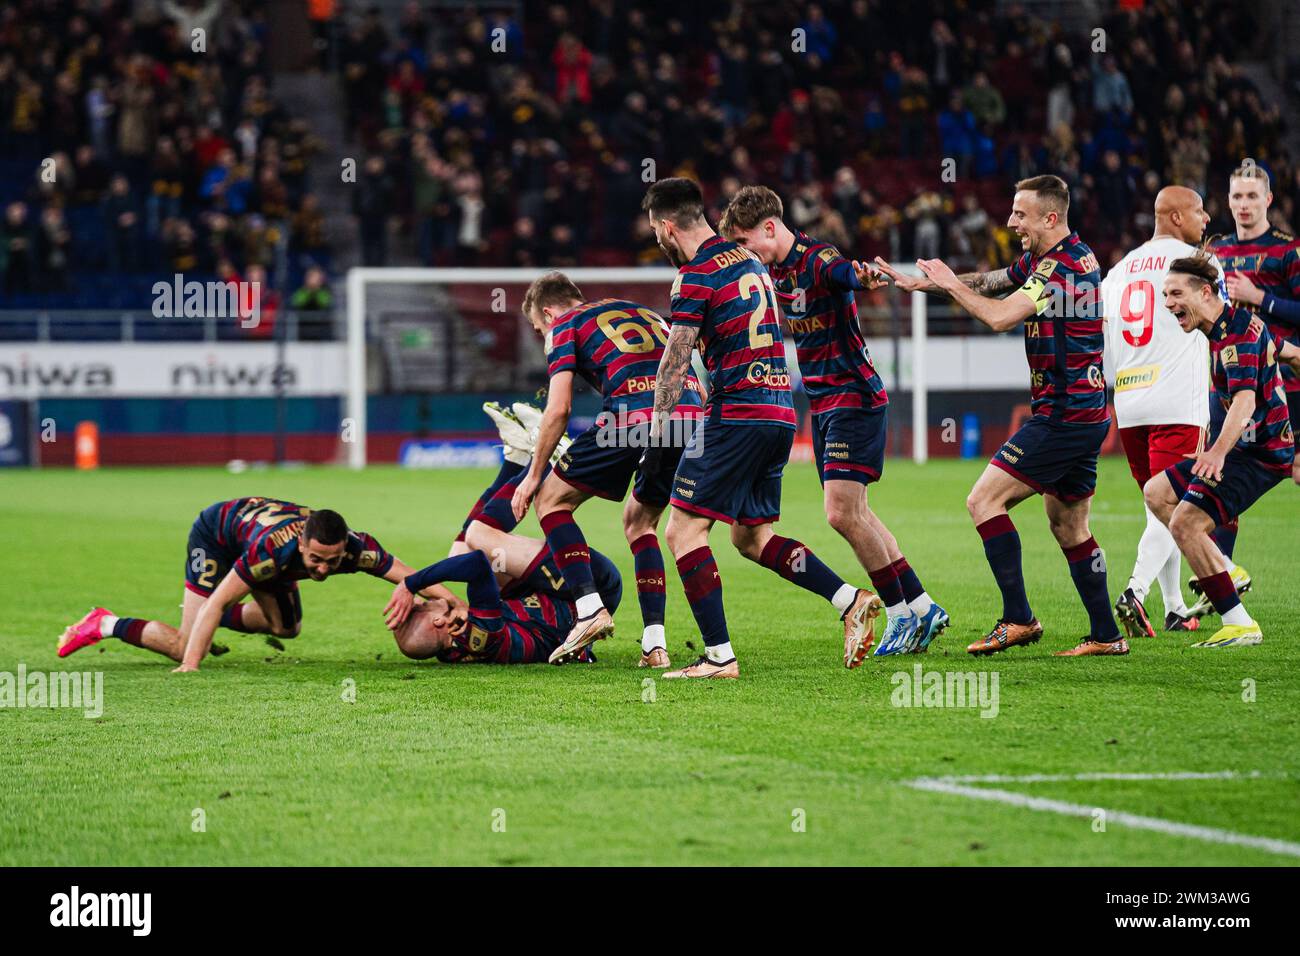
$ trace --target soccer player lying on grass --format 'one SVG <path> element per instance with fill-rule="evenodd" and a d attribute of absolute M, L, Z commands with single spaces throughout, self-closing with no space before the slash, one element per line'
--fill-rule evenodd
<path fill-rule="evenodd" d="M 800 369 L 811 406 L 815 458 L 824 493 L 824 508 L 828 522 L 850 545 L 887 608 L 888 625 L 876 649 L 876 656 L 925 651 L 949 623 L 947 612 L 931 600 L 899 548 L 897 540 L 869 506 L 867 487 L 883 473 L 888 397 L 861 334 L 854 292 L 887 284 L 864 263 L 847 261 L 833 246 L 791 229 L 783 221 L 783 204 L 775 192 L 764 186 L 746 186 L 737 192 L 719 222 L 720 233 L 756 255 L 773 276 L 777 297 L 786 307 L 785 330 L 794 337 Z"/>
<path fill-rule="evenodd" d="M 1251 505 L 1291 473 L 1295 457 L 1294 438 L 1275 344 L 1263 320 L 1246 310 L 1223 303 L 1218 293 L 1219 269 L 1203 254 L 1174 260 L 1164 283 L 1164 302 L 1185 331 L 1197 330 L 1209 339 L 1214 397 L 1226 410 L 1212 445 L 1151 478 L 1143 489 L 1148 506 L 1166 524 L 1197 577 L 1199 584 L 1222 618 L 1223 628 L 1195 647 L 1219 647 L 1260 644 L 1263 631 L 1245 610 L 1228 570 L 1228 561 L 1210 534 L 1217 527 L 1240 517 Z"/>
<path fill-rule="evenodd" d="M 395 589 L 384 611 L 387 623 L 404 655 L 419 660 L 435 657 L 443 662 L 542 663 L 549 661 L 577 620 L 576 597 L 569 589 L 545 541 L 521 536 L 492 526 L 491 510 L 471 519 L 456 549 L 469 548 L 406 577 Z M 622 595 L 621 575 L 610 560 L 595 550 L 591 552 L 592 577 L 603 604 L 611 613 L 617 609 Z M 414 596 L 449 581 L 467 583 L 468 604 L 453 597 L 436 597 L 417 605 Z M 587 647 L 564 660 L 584 662 L 595 660 Z M 491 498 L 509 513 L 510 494 Z"/>
<path fill-rule="evenodd" d="M 1103 370 L 1104 324 L 1097 301 L 1100 270 L 1095 255 L 1068 224 L 1069 190 L 1065 181 L 1049 174 L 1017 182 L 1007 226 L 1019 235 L 1024 253 L 1011 267 L 994 272 L 957 275 L 941 260 L 917 260 L 924 279 L 903 276 L 878 257 L 877 264 L 902 290 L 945 294 L 996 333 L 1022 327 L 1031 378 L 1031 416 L 990 461 L 967 498 L 967 508 L 984 544 L 985 554 L 1003 598 L 1002 617 L 984 638 L 968 646 L 969 654 L 988 654 L 1039 641 L 1044 631 L 1030 608 L 1024 585 L 1020 539 L 1008 511 L 1037 493 L 1042 495 L 1050 528 L 1067 560 L 1071 576 L 1090 620 L 1090 633 L 1075 646 L 1057 656 L 1124 655 L 1129 649 L 1112 616 L 1104 557 L 1089 529 L 1090 500 L 1095 490 L 1098 454 L 1110 427 Z"/>
<path fill-rule="evenodd" d="M 662 317 L 643 305 L 621 299 L 588 300 L 565 274 L 551 271 L 532 283 L 523 298 L 523 313 L 535 330 L 545 338 L 550 378 L 547 402 L 530 471 L 517 485 L 513 502 L 514 517 L 521 521 L 535 495 L 538 518 L 548 543 L 577 597 L 578 619 L 556 654 L 556 663 L 613 632 L 613 619 L 593 583 L 587 542 L 573 515 L 591 497 L 623 501 L 630 482 L 633 490 L 623 509 L 623 529 L 634 559 L 643 626 L 641 667 L 669 668 L 664 627 L 666 598 L 664 565 L 657 534 L 659 519 L 668 503 L 676 467 L 701 415 L 701 391 L 694 374 L 689 376 L 665 434 L 672 444 L 664 448 L 653 470 L 640 462 L 649 435 L 656 373 L 667 337 Z M 602 393 L 603 409 L 595 424 L 576 439 L 547 476 L 546 468 L 557 443 L 568 429 L 575 374 Z"/>
<path fill-rule="evenodd" d="M 362 572 L 397 583 L 410 575 L 411 569 L 387 551 L 368 533 L 350 531 L 341 515 L 331 510 L 314 511 L 285 501 L 260 497 L 248 497 L 215 503 L 202 511 L 192 526 L 186 548 L 185 588 L 179 629 L 160 621 L 117 616 L 99 606 L 62 633 L 57 651 L 61 658 L 110 636 L 181 662 L 176 672 L 195 671 L 210 648 L 217 627 L 290 639 L 301 631 L 302 607 L 297 581 L 310 578 L 321 582 L 331 575 Z M 451 596 L 447 589 L 436 589 L 426 596 Z M 240 603 L 250 593 L 253 600 Z"/>

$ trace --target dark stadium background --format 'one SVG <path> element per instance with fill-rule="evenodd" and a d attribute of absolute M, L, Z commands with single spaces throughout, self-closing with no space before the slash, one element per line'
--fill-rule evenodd
<path fill-rule="evenodd" d="M 1071 184 L 1073 224 L 1106 265 L 1150 235 L 1152 198 L 1161 184 L 1176 181 L 1201 191 L 1218 233 L 1232 228 L 1225 206 L 1227 173 L 1249 155 L 1272 174 L 1275 224 L 1290 231 L 1296 219 L 1296 43 L 1294 2 L 822 2 L 410 3 L 10 0 L 0 11 L 0 406 L 42 464 L 71 463 L 72 442 L 34 440 L 40 422 L 98 424 L 104 463 L 225 461 L 231 459 L 337 460 L 341 398 L 259 388 L 247 394 L 132 396 L 127 382 L 105 395 L 55 384 L 33 392 L 24 355 L 37 344 L 189 343 L 196 352 L 248 342 L 309 343 L 341 340 L 345 272 L 355 264 L 536 267 L 664 265 L 639 211 L 644 160 L 654 158 L 658 176 L 689 174 L 703 181 L 712 217 L 741 183 L 764 182 L 782 193 L 790 222 L 858 257 L 942 256 L 959 269 L 997 268 L 1013 259 L 1013 238 L 1004 227 L 1011 182 L 1037 172 L 1059 173 Z M 388 309 L 439 330 L 446 361 L 409 381 L 380 347 L 370 369 L 370 460 L 393 461 L 405 437 L 482 437 L 481 400 L 530 397 L 543 378 L 535 344 L 521 336 L 517 315 L 490 311 L 482 287 L 400 296 Z M 181 272 L 188 279 L 261 280 L 261 322 L 251 331 L 234 320 L 158 319 L 150 312 L 153 283 Z M 1025 382 L 1009 378 L 1005 390 L 934 393 L 929 424 L 978 415 L 985 447 L 1000 441 Z M 907 304 L 888 292 L 861 299 L 868 334 L 906 335 Z M 932 335 L 981 335 L 976 322 L 932 304 Z M 894 390 L 895 455 L 907 451 L 908 395 Z M 355 183 L 341 180 L 340 163 L 355 160 Z M 191 50 L 194 29 L 205 31 L 206 51 Z"/>

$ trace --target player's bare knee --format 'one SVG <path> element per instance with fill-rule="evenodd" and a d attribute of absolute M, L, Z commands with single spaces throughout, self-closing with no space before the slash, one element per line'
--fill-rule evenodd
<path fill-rule="evenodd" d="M 841 535 L 846 537 L 857 527 L 864 523 L 864 518 L 859 509 L 846 505 L 843 501 L 826 501 L 825 508 L 826 519 L 831 528 Z"/>
<path fill-rule="evenodd" d="M 1169 522 L 1169 531 L 1181 548 L 1185 544 L 1194 540 L 1199 536 L 1207 534 L 1212 528 L 1212 521 L 1198 509 L 1187 507 L 1176 508 Z"/>

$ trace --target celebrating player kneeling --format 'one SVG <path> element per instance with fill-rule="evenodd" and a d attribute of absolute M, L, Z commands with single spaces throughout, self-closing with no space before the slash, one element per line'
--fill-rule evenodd
<path fill-rule="evenodd" d="M 308 578 L 321 581 L 332 575 L 362 572 L 394 582 L 404 579 L 412 570 L 382 548 L 369 533 L 350 531 L 341 515 L 331 510 L 314 511 L 285 501 L 260 497 L 250 497 L 215 503 L 202 511 L 191 528 L 186 549 L 185 589 L 179 630 L 158 620 L 118 617 L 103 607 L 94 609 L 60 636 L 57 652 L 61 658 L 110 636 L 181 662 L 175 671 L 195 671 L 210 648 L 217 627 L 289 638 L 300 633 L 302 607 L 297 581 Z M 239 603 L 244 596 L 251 593 L 253 601 Z"/>
<path fill-rule="evenodd" d="M 1109 429 L 1103 369 L 1104 328 L 1098 305 L 1099 266 L 1093 252 L 1068 225 L 1069 187 L 1057 176 L 1040 176 L 1018 182 L 1007 226 L 1020 236 L 1024 253 L 1011 267 L 999 271 L 958 276 L 940 260 L 917 261 L 925 280 L 900 275 L 879 257 L 876 262 L 903 290 L 945 293 L 994 332 L 1009 331 L 1023 323 L 1025 348 L 1031 375 L 1031 418 L 1006 442 L 981 475 L 967 499 L 968 510 L 984 543 L 985 554 L 1004 599 L 1001 618 L 986 637 L 968 646 L 970 654 L 987 654 L 1038 641 L 1044 631 L 1030 607 L 1024 587 L 1020 539 L 1008 511 L 1035 494 L 1042 494 L 1050 528 L 1067 559 L 1072 578 L 1090 619 L 1090 632 L 1075 648 L 1057 653 L 1063 656 L 1128 654 L 1128 646 L 1114 621 L 1107 590 L 1104 556 L 1089 530 L 1089 503 L 1095 489 L 1098 453 Z M 1015 289 L 1006 299 L 990 298 Z"/>
<path fill-rule="evenodd" d="M 1194 254 L 1209 219 L 1198 193 L 1183 186 L 1163 188 L 1156 196 L 1154 236 L 1114 266 L 1101 285 L 1106 326 L 1106 366 L 1115 376 L 1115 409 L 1121 441 L 1133 476 L 1141 490 L 1151 478 L 1201 449 L 1209 413 L 1207 406 L 1209 356 L 1204 334 L 1185 331 L 1164 305 L 1163 284 L 1171 262 Z M 1129 582 L 1114 608 L 1129 637 L 1156 636 L 1144 603 L 1153 581 L 1158 580 L 1164 603 L 1166 632 L 1196 630 L 1200 620 L 1189 613 L 1180 590 L 1181 553 L 1166 526 L 1147 508 L 1146 522 Z"/>
<path fill-rule="evenodd" d="M 882 606 L 878 595 L 845 583 L 802 543 L 774 534 L 771 526 L 779 517 L 782 473 L 794 439 L 795 417 L 772 280 L 762 264 L 742 247 L 717 235 L 705 220 L 700 186 L 687 178 L 669 178 L 654 184 L 642 203 L 661 250 L 680 269 L 672 289 L 671 331 L 657 372 L 653 425 L 658 430 L 678 405 L 697 342 L 702 345 L 711 388 L 707 415 L 678 463 L 666 536 L 707 650 L 694 664 L 664 676 L 676 678 L 737 678 L 740 673 L 727 631 L 719 573 L 707 538 L 716 519 L 732 525 L 731 540 L 741 554 L 829 601 L 844 619 L 844 663 L 857 668 L 871 646 L 873 621 Z M 666 451 L 655 442 L 645 452 L 646 469 L 655 470 Z"/>
<path fill-rule="evenodd" d="M 589 546 L 572 513 L 592 495 L 620 502 L 632 482 L 632 493 L 623 510 L 623 528 L 634 558 L 643 625 L 641 666 L 668 668 L 665 631 L 665 570 L 657 536 L 658 520 L 668 503 L 676 467 L 701 415 L 700 387 L 690 374 L 665 430 L 667 444 L 651 466 L 641 461 L 649 436 L 657 370 L 668 337 L 661 317 L 645 306 L 619 299 L 588 301 L 566 275 L 552 271 L 533 282 L 522 301 L 525 318 L 545 337 L 550 379 L 547 403 L 538 431 L 532 466 L 514 491 L 513 506 L 516 519 L 521 519 L 536 495 L 539 521 L 562 572 L 577 596 L 578 619 L 562 644 L 554 650 L 553 663 L 562 663 L 613 631 L 613 618 L 592 581 Z M 575 373 L 602 392 L 603 409 L 595 424 L 577 438 L 546 477 L 547 463 L 569 424 Z"/>
<path fill-rule="evenodd" d="M 1263 638 L 1260 627 L 1245 610 L 1229 572 L 1227 560 L 1209 534 L 1216 527 L 1234 520 L 1291 472 L 1295 457 L 1294 440 L 1276 347 L 1261 317 L 1224 303 L 1217 292 L 1221 273 L 1208 256 L 1200 255 L 1174 260 L 1164 284 L 1165 305 L 1186 331 L 1195 330 L 1209 338 L 1214 397 L 1225 410 L 1223 421 L 1210 447 L 1154 476 L 1145 486 L 1146 504 L 1166 524 L 1197 577 L 1202 590 L 1222 617 L 1223 627 L 1209 639 L 1192 646 L 1217 647 L 1260 644 Z"/>
<path fill-rule="evenodd" d="M 888 626 L 875 652 L 877 656 L 925 651 L 949 623 L 947 612 L 931 600 L 900 550 L 894 536 L 869 506 L 866 486 L 879 479 L 883 470 L 888 397 L 862 337 L 854 292 L 885 284 L 864 264 L 847 260 L 832 246 L 791 230 L 783 223 L 783 204 L 775 192 L 763 186 L 746 186 L 736 193 L 719 223 L 721 233 L 756 255 L 772 272 L 778 299 L 787 305 L 786 330 L 793 335 L 800 369 L 811 407 L 815 458 L 824 493 L 824 507 L 828 522 L 849 543 L 887 608 Z"/>

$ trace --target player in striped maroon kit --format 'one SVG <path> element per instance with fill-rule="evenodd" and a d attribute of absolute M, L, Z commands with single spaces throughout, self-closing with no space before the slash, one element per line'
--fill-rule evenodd
<path fill-rule="evenodd" d="M 1109 428 L 1103 367 L 1104 323 L 1099 306 L 1100 269 L 1094 254 L 1068 226 L 1069 187 L 1057 176 L 1040 176 L 1018 182 L 1007 226 L 1020 236 L 1024 253 L 1009 269 L 958 277 L 941 260 L 919 260 L 924 280 L 905 277 L 877 260 L 901 288 L 945 293 L 996 333 L 1024 326 L 1024 342 L 1031 375 L 1031 418 L 999 450 L 972 489 L 966 504 L 984 543 L 986 556 L 1003 596 L 1002 616 L 987 636 L 967 647 L 971 654 L 987 654 L 1040 640 L 1044 629 L 1031 610 L 1024 588 L 1020 540 L 1008 511 L 1035 494 L 1043 495 L 1049 525 L 1068 562 L 1072 578 L 1090 620 L 1090 634 L 1060 656 L 1127 655 L 1128 647 L 1115 622 L 1108 596 L 1104 555 L 1089 530 L 1089 503 L 1095 489 L 1097 457 Z M 1015 290 L 1004 299 L 992 297 Z"/>
<path fill-rule="evenodd" d="M 875 652 L 879 655 L 924 651 L 949 623 L 947 611 L 932 601 L 902 553 L 894 536 L 869 506 L 866 486 L 880 478 L 883 470 L 888 395 L 873 365 L 859 326 L 855 292 L 885 284 L 866 264 L 845 259 L 834 247 L 788 228 L 782 219 L 783 205 L 775 191 L 763 186 L 745 186 L 733 197 L 719 224 L 721 233 L 756 255 L 772 272 L 778 299 L 785 306 L 785 329 L 794 339 L 804 387 L 810 400 L 815 455 L 828 523 L 848 541 L 887 608 L 888 625 Z"/>
<path fill-rule="evenodd" d="M 290 639 L 301 631 L 302 607 L 297 582 L 309 578 L 320 582 L 333 575 L 361 572 L 396 583 L 412 571 L 365 532 L 351 531 L 337 511 L 307 509 L 279 499 L 248 497 L 216 503 L 203 510 L 193 524 L 186 546 L 184 595 L 180 628 L 155 620 L 120 617 L 98 607 L 64 631 L 57 648 L 61 658 L 110 635 L 181 662 L 176 671 L 194 671 L 209 650 L 217 627 Z M 427 596 L 450 596 L 443 588 Z"/>
<path fill-rule="evenodd" d="M 689 178 L 659 180 L 647 193 L 642 204 L 661 249 L 679 271 L 672 290 L 672 326 L 656 378 L 654 409 L 655 440 L 645 454 L 650 464 L 665 453 L 656 442 L 688 379 L 691 354 L 699 343 L 710 378 L 710 396 L 705 418 L 676 469 L 667 537 L 705 645 L 705 654 L 690 666 L 664 676 L 676 678 L 735 678 L 740 675 L 723 611 L 721 580 L 707 538 L 717 519 L 731 525 L 731 540 L 741 554 L 829 601 L 844 619 L 845 667 L 858 667 L 871 644 L 873 620 L 881 608 L 879 596 L 845 583 L 800 542 L 774 534 L 772 524 L 779 518 L 781 478 L 793 442 L 795 415 L 771 276 L 751 253 L 717 235 L 704 218 L 701 188 Z"/>
<path fill-rule="evenodd" d="M 623 530 L 633 554 L 643 623 L 641 667 L 668 668 L 665 628 L 665 570 L 657 536 L 658 521 L 669 500 L 673 472 L 700 418 L 702 401 L 698 382 L 690 375 L 669 423 L 673 441 L 653 468 L 641 463 L 649 433 L 656 374 L 667 336 L 663 319 L 644 305 L 617 299 L 589 301 L 565 274 L 552 271 L 533 282 L 522 301 L 523 314 L 545 339 L 550 379 L 547 403 L 538 431 L 532 466 L 513 491 L 515 520 L 520 520 L 536 495 L 539 521 L 562 572 L 577 595 L 578 620 L 552 657 L 560 664 L 613 631 L 613 619 L 592 579 L 590 548 L 572 513 L 592 496 L 621 502 L 631 482 L 633 491 L 623 510 Z M 573 442 L 546 477 L 551 452 L 568 428 L 575 375 L 580 376 L 603 395 L 603 409 L 595 424 Z"/>
<path fill-rule="evenodd" d="M 450 557 L 412 574 L 395 587 L 384 614 L 402 654 L 413 659 L 436 658 L 444 663 L 474 662 L 511 664 L 548 662 L 576 621 L 575 597 L 546 541 L 516 534 L 511 494 L 485 494 L 471 511 Z M 614 612 L 622 599 L 622 578 L 611 560 L 593 549 L 590 558 L 594 583 L 604 606 Z M 416 605 L 415 597 L 450 580 L 467 583 L 468 604 L 447 593 Z M 570 659 L 584 663 L 595 659 L 587 647 Z M 516 475 L 497 487 L 510 492 L 520 476 Z"/>
<path fill-rule="evenodd" d="M 1292 471 L 1295 459 L 1295 441 L 1278 360 L 1278 350 L 1261 317 L 1222 302 L 1218 296 L 1219 270 L 1206 255 L 1175 259 L 1164 284 L 1165 305 L 1186 331 L 1197 330 L 1209 339 L 1213 398 L 1224 410 L 1221 424 L 1215 428 L 1212 443 L 1191 459 L 1182 461 L 1149 480 L 1144 490 L 1148 506 L 1168 527 L 1196 575 L 1202 591 L 1221 616 L 1223 627 L 1211 637 L 1193 646 L 1218 647 L 1259 644 L 1264 639 L 1260 627 L 1246 611 L 1211 533 L 1214 527 L 1234 520 Z M 1284 342 L 1284 352 L 1293 353 L 1296 347 Z"/>

